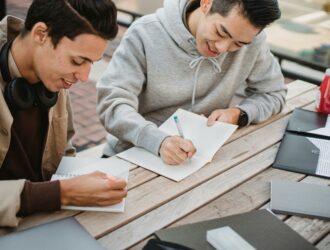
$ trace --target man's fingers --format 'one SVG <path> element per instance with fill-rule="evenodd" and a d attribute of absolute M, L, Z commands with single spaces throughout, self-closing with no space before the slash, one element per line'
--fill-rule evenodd
<path fill-rule="evenodd" d="M 109 194 L 109 198 L 112 200 L 120 200 L 126 197 L 127 195 L 127 191 L 125 190 L 112 190 L 114 191 L 110 191 Z"/>
<path fill-rule="evenodd" d="M 168 164 L 173 165 L 177 165 L 182 163 L 187 157 L 186 152 L 185 152 L 179 148 L 176 148 L 176 149 L 172 151 L 173 150 L 168 151 L 166 155 L 168 160 L 167 159 Z"/>
<path fill-rule="evenodd" d="M 177 136 L 172 136 L 174 137 L 170 137 L 166 138 L 164 142 L 162 143 L 160 151 L 161 157 L 165 163 L 172 165 L 177 165 L 182 163 L 190 157 L 196 152 L 196 150 L 194 146 L 190 140 L 186 140 L 182 138 Z"/>
<path fill-rule="evenodd" d="M 106 200 L 99 201 L 98 204 L 100 206 L 107 206 L 116 204 L 120 203 L 123 199 L 119 199 L 115 200 L 111 199 L 111 200 L 106 199 Z"/>
<path fill-rule="evenodd" d="M 220 118 L 218 117 L 221 117 L 221 113 L 215 111 L 213 112 L 212 112 L 210 116 L 208 118 L 207 122 L 207 126 L 212 126 L 215 122 L 216 121 Z"/>
<path fill-rule="evenodd" d="M 123 200 L 121 199 L 119 200 L 112 200 L 107 204 L 105 205 L 113 205 L 121 202 Z"/>
<path fill-rule="evenodd" d="M 190 157 L 189 158 L 196 152 L 196 149 L 192 142 L 193 141 L 188 140 L 184 140 L 181 144 L 180 146 L 182 150 L 186 153 L 186 157 Z"/>
<path fill-rule="evenodd" d="M 114 190 L 119 190 L 124 189 L 127 185 L 126 181 L 120 178 L 116 178 L 114 179 L 112 175 L 111 177 L 107 179 L 110 181 L 110 188 Z"/>

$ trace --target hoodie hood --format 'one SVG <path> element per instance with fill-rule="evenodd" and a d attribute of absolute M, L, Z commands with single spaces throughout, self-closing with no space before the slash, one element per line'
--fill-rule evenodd
<path fill-rule="evenodd" d="M 169 0 L 164 0 L 164 8 L 156 10 L 156 15 L 162 24 L 164 28 L 170 37 L 175 41 L 177 45 L 181 48 L 188 54 L 195 56 L 201 56 L 197 50 L 196 45 L 196 40 L 186 27 L 183 21 L 184 10 L 186 5 L 189 0 L 175 0 L 177 1 Z"/>

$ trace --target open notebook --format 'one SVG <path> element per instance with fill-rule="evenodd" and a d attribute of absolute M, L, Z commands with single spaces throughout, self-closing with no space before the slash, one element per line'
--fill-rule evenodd
<path fill-rule="evenodd" d="M 128 181 L 129 167 L 132 164 L 116 157 L 111 157 L 106 159 L 100 158 L 69 157 L 63 157 L 58 168 L 56 172 L 52 177 L 51 180 L 55 180 L 68 179 L 77 176 L 86 174 L 91 173 L 95 171 L 100 171 L 123 179 Z M 62 209 L 77 210 L 91 211 L 114 212 L 124 212 L 125 200 L 124 198 L 123 201 L 117 204 L 109 206 L 62 206 Z"/>
<path fill-rule="evenodd" d="M 186 139 L 190 139 L 196 147 L 197 151 L 195 155 L 190 159 L 184 162 L 183 164 L 176 166 L 169 165 L 164 163 L 161 158 L 144 149 L 137 147 L 133 147 L 118 154 L 117 156 L 134 163 L 140 166 L 176 181 L 180 181 L 191 174 L 195 172 L 207 163 L 211 161 L 214 155 L 218 150 L 237 128 L 237 126 L 228 123 L 216 122 L 213 126 L 209 127 L 207 125 L 207 118 L 201 116 L 181 109 L 179 109 L 158 128 L 170 135 L 179 135 L 173 116 L 177 116 L 180 121 L 182 129 Z"/>

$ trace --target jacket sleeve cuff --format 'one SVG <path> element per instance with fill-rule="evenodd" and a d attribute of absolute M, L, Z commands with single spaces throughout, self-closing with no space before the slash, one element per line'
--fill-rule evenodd
<path fill-rule="evenodd" d="M 20 195 L 22 191 L 25 184 L 25 180 L 21 179 L 22 180 L 17 180 L 1 181 L 0 184 L 0 196 L 1 200 L 0 205 L 0 226 L 5 226 L 14 227 L 18 226 L 19 222 L 19 218 L 17 217 L 17 213 L 20 207 Z"/>
<path fill-rule="evenodd" d="M 164 139 L 169 136 L 168 134 L 158 129 L 155 125 L 149 125 L 144 128 L 140 134 L 138 139 L 137 146 L 142 147 L 154 154 L 158 156 L 159 152 L 160 146 Z"/>
<path fill-rule="evenodd" d="M 41 182 L 34 182 L 26 181 L 23 190 L 21 194 L 21 205 L 18 215 L 25 216 L 33 213 L 40 212 L 46 212 L 55 211 L 60 209 L 60 190 L 59 181 Z"/>

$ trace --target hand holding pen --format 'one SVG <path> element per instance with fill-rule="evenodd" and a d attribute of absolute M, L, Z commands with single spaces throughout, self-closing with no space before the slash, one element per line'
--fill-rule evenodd
<path fill-rule="evenodd" d="M 180 136 L 170 136 L 166 138 L 165 139 L 162 143 L 160 149 L 160 155 L 163 161 L 168 164 L 173 165 L 178 165 L 182 163 L 186 160 L 190 158 L 195 154 L 196 150 L 195 146 L 193 144 L 190 140 L 184 138 L 184 133 L 181 126 L 180 122 L 177 116 L 174 116 L 173 118 Z"/>

